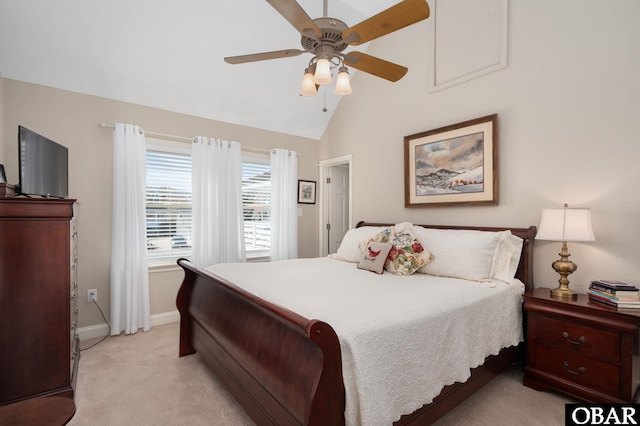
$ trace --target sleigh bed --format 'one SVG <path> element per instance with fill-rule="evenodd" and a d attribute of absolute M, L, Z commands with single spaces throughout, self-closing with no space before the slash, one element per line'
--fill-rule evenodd
<path fill-rule="evenodd" d="M 286 274 L 272 273 L 280 262 L 258 266 L 218 265 L 201 270 L 184 258 L 177 261 L 186 273 L 176 301 L 181 316 L 179 355 L 184 356 L 198 352 L 205 363 L 218 377 L 257 424 L 292 425 L 342 425 L 374 423 L 357 409 L 361 391 L 367 387 L 361 384 L 371 374 L 363 373 L 368 365 L 413 365 L 393 341 L 388 353 L 401 353 L 398 360 L 387 358 L 360 365 L 349 340 L 359 326 L 358 321 L 366 307 L 380 313 L 379 318 L 395 314 L 382 304 L 379 308 L 369 293 L 387 285 L 382 279 L 392 280 L 394 292 L 384 296 L 391 306 L 404 288 L 425 286 L 466 286 L 463 293 L 493 294 L 499 290 L 512 293 L 517 289 L 517 319 L 507 318 L 521 334 L 521 292 L 533 289 L 532 271 L 534 227 L 522 228 L 453 227 L 417 225 L 411 229 L 442 233 L 435 235 L 451 245 L 453 240 L 446 232 L 497 234 L 506 231 L 521 240 L 521 248 L 510 263 L 516 277 L 511 284 L 489 279 L 470 280 L 450 277 L 445 284 L 435 283 L 442 278 L 416 272 L 410 277 L 393 276 L 387 272 L 381 275 L 361 270 L 344 258 L 288 261 Z M 397 414 L 394 424 L 431 424 L 515 362 L 519 354 L 518 345 L 520 339 L 492 349 L 479 362 L 471 361 L 465 377 L 447 376 L 432 396 L 425 395 L 424 405 Z M 313 316 L 316 301 L 327 297 L 322 286 L 311 284 L 313 290 L 291 311 L 283 301 L 297 292 L 297 282 L 309 282 L 302 270 L 307 270 L 334 287 L 343 288 L 351 286 L 351 277 L 371 281 L 371 290 L 352 294 L 347 291 L 327 310 L 324 318 Z M 411 325 L 406 336 L 393 329 L 391 337 L 369 339 L 368 346 L 379 347 L 397 335 L 400 340 L 415 343 L 428 334 L 422 328 Z M 447 354 L 432 354 L 433 347 L 446 347 L 445 338 L 424 346 L 425 358 L 436 356 L 455 358 L 454 354 L 473 350 L 449 348 Z M 407 386 L 403 392 L 393 392 L 397 400 L 419 401 L 423 394 Z M 268 275 L 278 275 L 289 286 L 285 296 L 271 294 L 273 277 Z M 370 232 L 394 225 L 359 222 L 357 232 Z M 339 322 L 339 305 L 349 307 L 354 318 L 345 325 Z M 467 315 L 458 310 L 445 326 L 464 321 Z M 438 238 L 422 237 L 428 239 L 422 243 L 438 257 L 437 248 L 428 244 Z M 442 364 L 428 370 L 453 371 L 458 367 Z M 340 282 L 333 274 L 333 266 L 349 282 Z M 454 297 L 463 307 L 466 296 Z M 487 312 L 484 307 L 468 308 Z M 353 280 L 353 286 L 366 285 Z M 419 358 L 415 363 L 418 368 L 423 359 Z M 252 269 L 257 272 L 252 275 L 245 271 Z M 422 374 L 412 374 L 411 381 Z M 375 378 L 372 386 L 383 379 Z M 416 310 L 409 307 L 402 312 Z"/>

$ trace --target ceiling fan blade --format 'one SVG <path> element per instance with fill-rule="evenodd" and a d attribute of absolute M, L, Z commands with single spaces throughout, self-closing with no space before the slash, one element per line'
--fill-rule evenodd
<path fill-rule="evenodd" d="M 425 0 L 405 0 L 344 31 L 342 35 L 343 40 L 352 45 L 357 45 L 368 42 L 374 39 L 385 35 L 428 18 L 430 14 L 429 6 Z"/>
<path fill-rule="evenodd" d="M 294 0 L 267 0 L 268 3 L 275 9 L 291 24 L 302 34 L 313 39 L 317 39 L 322 36 L 322 32 L 299 4 Z"/>
<path fill-rule="evenodd" d="M 408 68 L 359 52 L 349 52 L 344 58 L 344 63 L 349 66 L 387 80 L 395 82 L 401 79 L 407 72 Z"/>
<path fill-rule="evenodd" d="M 250 62 L 291 57 L 297 56 L 306 52 L 301 50 L 295 49 L 289 49 L 285 50 L 276 51 L 245 55 L 229 57 L 225 57 L 224 61 L 230 64 L 238 64 Z"/>

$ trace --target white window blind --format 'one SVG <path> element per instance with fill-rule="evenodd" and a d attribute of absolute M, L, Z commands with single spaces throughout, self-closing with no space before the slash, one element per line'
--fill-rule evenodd
<path fill-rule="evenodd" d="M 243 173 L 243 211 L 245 242 L 247 257 L 256 257 L 268 255 L 270 250 L 271 216 L 271 183 L 270 166 L 268 158 L 263 161 L 253 158 L 250 160 L 244 160 L 242 165 Z"/>
<path fill-rule="evenodd" d="M 146 156 L 146 205 L 147 251 L 150 264 L 173 263 L 178 257 L 191 257 L 192 217 L 191 157 L 188 150 L 153 144 L 149 144 Z M 268 255 L 270 250 L 271 214 L 270 169 L 269 160 L 255 157 L 248 157 L 243 160 L 243 211 L 245 242 L 247 257 L 258 257 Z"/>
<path fill-rule="evenodd" d="M 146 211 L 147 245 L 148 260 L 151 264 L 174 262 L 178 257 L 191 257 L 192 215 L 191 157 L 187 149 L 177 149 L 157 150 L 148 148 L 146 156 Z"/>

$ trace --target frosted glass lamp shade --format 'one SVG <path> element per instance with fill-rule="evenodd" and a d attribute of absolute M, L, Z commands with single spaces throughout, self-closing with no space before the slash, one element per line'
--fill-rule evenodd
<path fill-rule="evenodd" d="M 316 64 L 316 69 L 314 77 L 314 83 L 320 85 L 326 85 L 331 84 L 331 80 L 330 63 L 328 59 L 319 59 Z"/>
<path fill-rule="evenodd" d="M 591 242 L 596 240 L 591 226 L 590 209 L 586 208 L 565 208 L 555 208 L 543 209 L 540 228 L 535 238 L 540 240 L 557 241 L 582 242 Z"/>
<path fill-rule="evenodd" d="M 300 91 L 300 96 L 316 96 L 317 92 L 316 84 L 314 83 L 313 74 L 310 72 L 305 72 L 302 83 Z"/>
<path fill-rule="evenodd" d="M 341 67 L 337 77 L 334 93 L 340 95 L 348 95 L 352 93 L 352 90 L 350 84 L 349 75 L 346 67 Z"/>

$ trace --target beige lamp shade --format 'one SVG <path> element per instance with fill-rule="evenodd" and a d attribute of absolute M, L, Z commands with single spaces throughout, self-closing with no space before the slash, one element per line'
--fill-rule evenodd
<path fill-rule="evenodd" d="M 543 209 L 539 230 L 535 238 L 539 240 L 579 242 L 591 242 L 596 240 L 591 225 L 590 208 L 573 208 L 565 207 L 563 208 L 553 208 Z"/>

